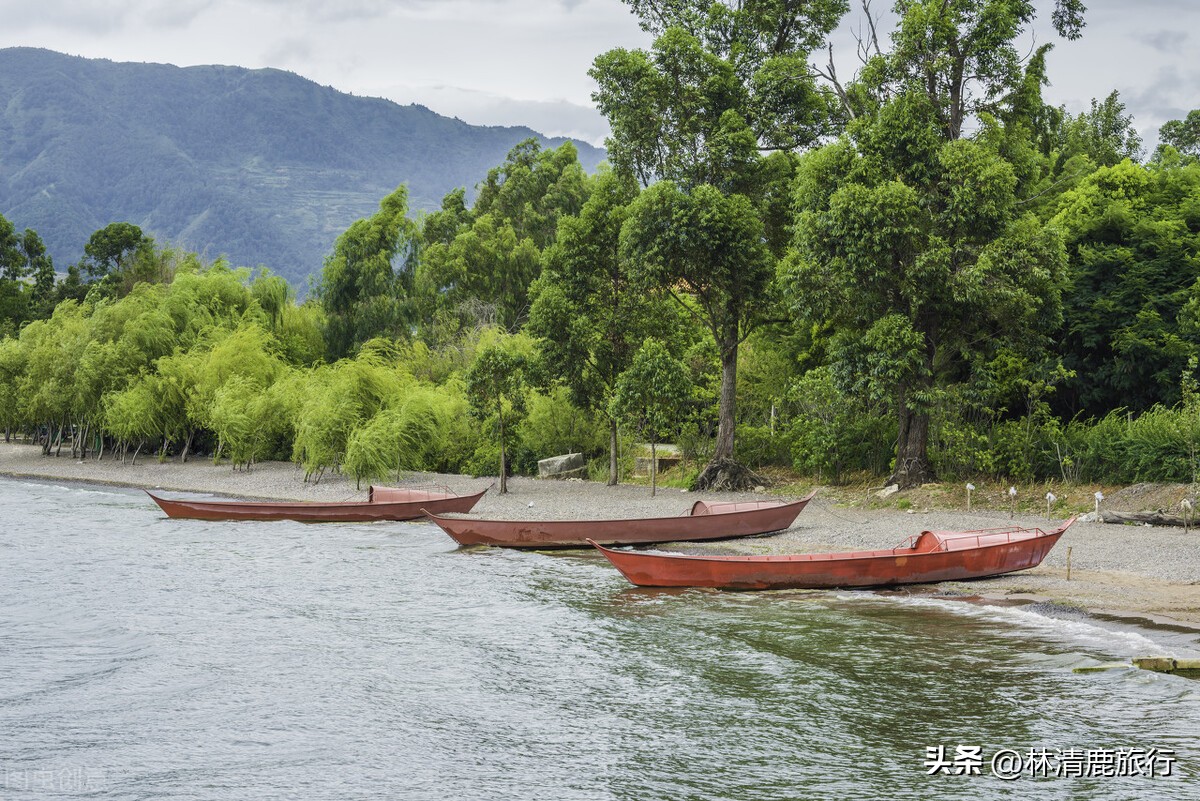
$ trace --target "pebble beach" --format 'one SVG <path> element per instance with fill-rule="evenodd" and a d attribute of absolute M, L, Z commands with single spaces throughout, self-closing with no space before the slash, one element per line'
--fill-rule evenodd
<path fill-rule="evenodd" d="M 987 603 L 1048 604 L 1155 624 L 1176 624 L 1200 630 L 1200 533 L 1170 527 L 1126 526 L 1077 521 L 1038 568 L 991 579 L 904 588 L 900 592 L 960 598 Z M 366 500 L 367 489 L 342 475 L 326 475 L 318 482 L 305 482 L 302 469 L 289 463 L 262 463 L 245 472 L 204 459 L 160 461 L 142 456 L 135 465 L 107 458 L 101 461 L 44 456 L 36 445 L 0 443 L 0 476 L 48 481 L 69 481 L 247 498 L 322 501 Z M 724 542 L 668 546 L 672 550 L 696 553 L 790 553 L 888 548 L 923 530 L 967 530 L 1010 525 L 1047 526 L 1046 518 L 978 508 L 972 511 L 869 509 L 837 502 L 835 489 L 819 493 L 788 531 L 769 536 Z M 746 494 L 685 492 L 664 487 L 652 498 L 648 487 L 573 480 L 559 481 L 512 477 L 507 496 L 488 491 L 472 514 L 495 519 L 593 519 L 684 515 L 694 501 L 745 499 Z M 387 485 L 418 487 L 446 487 L 459 493 L 476 492 L 492 483 L 492 479 L 440 474 L 404 474 Z"/>

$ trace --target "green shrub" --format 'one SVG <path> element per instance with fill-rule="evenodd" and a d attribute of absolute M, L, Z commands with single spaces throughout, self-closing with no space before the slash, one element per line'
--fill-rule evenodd
<path fill-rule="evenodd" d="M 500 447 L 498 441 L 485 440 L 478 443 L 477 447 L 463 465 L 463 471 L 473 477 L 498 476 Z"/>
<path fill-rule="evenodd" d="M 878 412 L 862 400 L 839 391 L 834 382 L 832 371 L 823 367 L 811 371 L 795 383 L 791 395 L 797 405 L 798 412 L 788 428 L 787 439 L 794 468 L 800 472 L 837 482 L 847 473 L 865 471 L 876 475 L 887 471 L 892 458 L 896 435 L 896 424 L 892 415 Z"/>
<path fill-rule="evenodd" d="M 735 459 L 748 467 L 759 468 L 765 465 L 776 466 L 788 466 L 791 462 L 791 443 L 781 430 L 773 434 L 769 426 L 759 426 L 743 425 L 738 427 L 735 440 Z"/>
<path fill-rule="evenodd" d="M 703 425 L 695 418 L 682 424 L 675 440 L 680 449 L 680 454 L 685 461 L 707 463 L 715 449 L 715 430 Z"/>
<path fill-rule="evenodd" d="M 1169 408 L 1156 406 L 1136 417 L 1123 410 L 1115 410 L 1098 421 L 1072 421 L 1064 430 L 1059 445 L 1080 480 L 1112 483 L 1131 483 L 1145 481 L 1174 482 L 1190 482 L 1194 480 L 1198 453 L 1200 449 L 1200 420 L 1182 407 Z"/>
<path fill-rule="evenodd" d="M 555 388 L 549 395 L 532 394 L 527 403 L 527 414 L 516 428 L 517 440 L 513 445 L 512 461 L 514 472 L 536 474 L 538 460 L 573 452 L 583 453 L 587 457 L 608 452 L 607 425 L 569 403 L 567 389 Z"/>

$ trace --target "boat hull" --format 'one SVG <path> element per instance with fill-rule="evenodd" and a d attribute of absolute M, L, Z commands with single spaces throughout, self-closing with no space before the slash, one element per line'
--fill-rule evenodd
<path fill-rule="evenodd" d="M 1073 522 L 1073 518 L 1049 533 L 1036 529 L 1015 529 L 977 533 L 975 543 L 957 542 L 945 549 L 937 548 L 937 537 L 951 532 L 925 532 L 911 545 L 889 550 L 846 553 L 773 556 L 699 556 L 618 551 L 593 543 L 618 570 L 635 585 L 653 587 L 703 587 L 734 590 L 860 588 L 981 578 L 1037 567 Z M 952 536 L 972 536 L 967 531 Z"/>
<path fill-rule="evenodd" d="M 789 503 L 766 501 L 723 503 L 696 502 L 687 516 L 635 519 L 558 521 L 508 521 L 442 517 L 435 513 L 428 516 L 461 546 L 483 545 L 529 549 L 585 548 L 590 540 L 604 544 L 649 544 L 679 541 L 715 540 L 757 535 L 789 528 L 816 492 L 800 500 Z"/>
<path fill-rule="evenodd" d="M 414 496 L 407 500 L 387 500 L 388 494 L 397 492 L 383 488 L 372 488 L 372 496 L 386 499 L 361 502 L 269 502 L 166 499 L 147 491 L 150 496 L 170 518 L 212 520 L 289 520 L 305 522 L 353 522 L 398 521 L 418 519 L 427 516 L 425 511 L 466 513 L 470 511 L 487 490 L 471 495 L 461 496 L 446 494 L 421 493 L 424 497 Z"/>

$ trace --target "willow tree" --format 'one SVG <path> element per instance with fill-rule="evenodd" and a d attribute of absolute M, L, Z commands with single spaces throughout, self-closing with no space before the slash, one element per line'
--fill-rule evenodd
<path fill-rule="evenodd" d="M 463 446 L 458 440 L 471 440 L 462 429 L 467 412 L 465 399 L 452 388 L 439 388 L 412 382 L 390 400 L 389 404 L 363 425 L 355 430 L 348 441 L 344 464 L 345 470 L 359 482 L 364 479 L 392 476 L 399 482 L 402 471 L 436 471 L 454 467 L 452 455 Z"/>
<path fill-rule="evenodd" d="M 650 51 L 617 49 L 597 57 L 591 73 L 600 86 L 593 97 L 613 128 L 606 145 L 614 166 L 647 184 L 656 179 L 670 183 L 644 194 L 631 211 L 630 224 L 638 232 L 625 240 L 626 256 L 632 266 L 648 265 L 644 279 L 672 292 L 683 306 L 698 316 L 713 336 L 721 363 L 719 423 L 713 461 L 697 481 L 702 488 L 732 460 L 734 450 L 737 353 L 739 344 L 755 329 L 768 306 L 775 261 L 781 255 L 783 238 L 773 227 L 783 217 L 775 212 L 792 168 L 784 152 L 763 156 L 764 151 L 789 151 L 808 146 L 827 132 L 835 100 L 832 91 L 819 88 L 806 60 L 823 42 L 847 8 L 844 0 L 716 2 L 709 0 L 627 0 L 645 30 L 657 36 Z M 751 233 L 763 244 L 738 252 Z"/>
<path fill-rule="evenodd" d="M 16 231 L 14 227 L 4 216 L 0 214 L 0 333 L 14 333 L 28 320 L 49 317 L 52 312 L 55 289 L 55 274 L 52 261 L 41 238 L 35 230 L 27 229 L 22 233 Z"/>
<path fill-rule="evenodd" d="M 326 469 L 339 469 L 343 463 L 354 432 L 400 396 L 406 386 L 406 377 L 390 363 L 388 343 L 373 339 L 364 344 L 359 354 L 353 359 L 343 359 L 332 365 L 317 367 L 303 374 L 304 380 L 295 383 L 292 389 L 302 394 L 303 400 L 296 405 L 293 460 L 305 468 L 305 482 L 316 473 L 318 483 Z"/>
<path fill-rule="evenodd" d="M 357 220 L 337 239 L 333 252 L 326 260 L 316 293 L 327 316 L 327 348 L 330 361 L 347 356 L 359 345 L 374 337 L 397 337 L 406 335 L 411 319 L 411 296 L 413 285 L 413 266 L 410 258 L 416 226 L 408 217 L 408 195 L 406 186 L 401 186 L 381 201 L 379 211 L 371 217 Z"/>
<path fill-rule="evenodd" d="M 5 442 L 9 442 L 13 431 L 19 427 L 23 421 L 19 408 L 19 382 L 26 366 L 24 353 L 18 340 L 12 337 L 0 338 L 0 425 L 3 425 Z"/>
<path fill-rule="evenodd" d="M 793 266 L 796 309 L 801 317 L 829 325 L 834 334 L 832 349 L 842 379 L 894 402 L 899 428 L 892 481 L 907 487 L 932 477 L 928 456 L 931 412 L 941 389 L 970 375 L 973 366 L 1000 346 L 1026 352 L 1046 344 L 1045 335 L 1061 321 L 1061 296 L 1065 278 L 1065 252 L 1057 232 L 1037 219 L 1023 203 L 1033 193 L 1028 174 L 1014 154 L 1026 155 L 1018 140 L 1031 134 L 1030 116 L 1040 110 L 1041 57 L 1024 64 L 1019 39 L 1035 19 L 1033 4 L 1024 0 L 903 0 L 894 7 L 900 18 L 887 53 L 872 39 L 874 52 L 855 84 L 840 88 L 851 122 L 840 140 L 804 157 L 794 193 L 798 210 Z M 1075 0 L 1060 0 L 1053 20 L 1063 37 L 1079 36 L 1082 6 Z"/>
<path fill-rule="evenodd" d="M 441 210 L 424 218 L 421 233 L 417 285 L 428 323 L 435 317 L 467 319 L 473 315 L 475 324 L 498 323 L 509 330 L 524 322 L 529 313 L 529 285 L 541 274 L 543 250 L 555 240 L 558 219 L 579 213 L 587 197 L 587 182 L 574 145 L 568 142 L 555 149 L 542 149 L 535 139 L 527 139 L 511 149 L 504 163 L 490 170 L 471 209 L 466 209 L 462 189 L 447 194 Z M 437 339 L 435 332 L 425 332 L 426 339 Z"/>

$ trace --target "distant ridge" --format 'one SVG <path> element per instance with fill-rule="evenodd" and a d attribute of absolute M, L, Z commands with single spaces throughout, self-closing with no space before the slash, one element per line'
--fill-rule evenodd
<path fill-rule="evenodd" d="M 349 95 L 285 71 L 224 66 L 185 67 L 88 59 L 32 48 L 0 49 L 0 212 L 20 229 L 33 228 L 43 237 L 59 271 L 80 258 L 89 234 L 115 220 L 135 223 L 160 241 L 199 251 L 209 259 L 225 254 L 235 265 L 266 266 L 297 284 L 319 270 L 336 237 L 354 220 L 373 213 L 384 196 L 406 181 L 412 210 L 437 208 L 446 192 L 463 185 L 470 190 L 521 140 L 534 136 L 547 147 L 562 144 L 523 127 L 484 127 L 441 116 L 422 106 Z M 586 143 L 575 142 L 584 168 L 593 171 L 605 152 Z"/>

